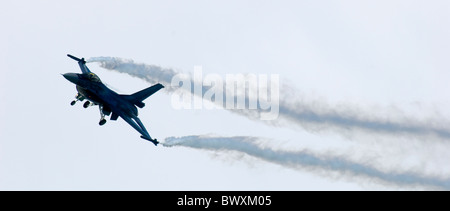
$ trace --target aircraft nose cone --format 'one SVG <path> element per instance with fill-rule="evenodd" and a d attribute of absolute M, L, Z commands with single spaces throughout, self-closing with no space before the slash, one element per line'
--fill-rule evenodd
<path fill-rule="evenodd" d="M 78 78 L 78 74 L 74 73 L 65 73 L 67 74 L 63 74 L 64 79 L 65 78 L 71 82 L 75 84 L 77 84 L 78 80 L 79 80 Z"/>

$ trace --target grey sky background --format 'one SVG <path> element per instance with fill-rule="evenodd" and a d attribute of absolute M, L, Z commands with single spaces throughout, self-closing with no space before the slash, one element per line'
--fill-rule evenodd
<path fill-rule="evenodd" d="M 195 65 L 203 65 L 203 74 L 212 73 L 278 73 L 282 83 L 287 83 L 295 89 L 292 95 L 300 100 L 338 108 L 351 107 L 374 116 L 411 117 L 425 121 L 437 119 L 447 122 L 450 117 L 448 58 L 450 54 L 450 3 L 445 1 L 177 1 L 2 1 L 0 9 L 0 65 L 1 69 L 0 86 L 0 190 L 272 190 L 310 190 L 423 189 L 423 187 L 406 187 L 374 182 L 369 179 L 338 174 L 333 172 L 288 168 L 234 152 L 214 152 L 181 147 L 163 148 L 141 140 L 136 132 L 123 121 L 109 122 L 103 127 L 98 126 L 98 108 L 83 109 L 81 105 L 72 107 L 68 105 L 76 93 L 75 87 L 62 77 L 59 73 L 80 72 L 75 62 L 66 57 L 67 52 L 80 57 L 114 56 L 175 69 L 182 72 L 192 72 Z M 194 135 L 243 136 L 268 137 L 267 146 L 282 149 L 306 149 L 333 155 L 345 155 L 355 161 L 372 164 L 383 170 L 412 170 L 448 178 L 449 141 L 430 137 L 397 137 L 368 134 L 351 134 L 347 137 L 331 133 L 314 133 L 297 126 L 275 127 L 222 110 L 174 110 L 170 105 L 170 95 L 161 91 L 145 101 L 147 106 L 139 111 L 140 117 L 152 136 L 162 141 L 165 137 Z M 88 66 L 107 83 L 126 95 L 152 85 L 144 81 L 130 76 L 105 70 L 93 63 Z"/>

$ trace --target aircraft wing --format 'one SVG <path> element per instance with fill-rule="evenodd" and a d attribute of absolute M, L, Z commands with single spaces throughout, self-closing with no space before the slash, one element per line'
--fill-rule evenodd
<path fill-rule="evenodd" d="M 77 61 L 79 65 L 82 72 L 82 73 L 87 74 L 87 73 L 91 73 L 91 72 L 87 66 L 86 65 L 85 66 L 86 62 L 84 58 L 80 59 L 72 55 L 68 54 L 67 55 L 67 56 Z"/>
<path fill-rule="evenodd" d="M 152 139 L 150 136 L 142 123 L 139 118 L 135 117 L 132 119 L 132 118 L 127 115 L 121 115 L 119 116 L 123 119 L 136 130 L 141 134 L 141 138 L 152 142 L 156 147 L 159 142 L 155 139 Z M 134 119 L 134 122 L 133 120 Z"/>

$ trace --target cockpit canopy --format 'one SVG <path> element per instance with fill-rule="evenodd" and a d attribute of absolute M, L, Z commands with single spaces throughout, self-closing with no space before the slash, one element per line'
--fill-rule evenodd
<path fill-rule="evenodd" d="M 88 74 L 88 79 L 93 82 L 101 82 L 100 78 L 95 74 L 91 72 L 91 73 Z"/>

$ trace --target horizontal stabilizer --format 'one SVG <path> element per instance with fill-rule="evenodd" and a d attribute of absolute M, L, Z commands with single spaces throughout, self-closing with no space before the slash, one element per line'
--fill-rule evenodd
<path fill-rule="evenodd" d="M 150 87 L 135 93 L 131 95 L 124 95 L 124 96 L 127 100 L 131 102 L 140 108 L 143 108 L 145 105 L 145 103 L 143 103 L 144 100 L 164 87 L 162 84 L 159 83 Z"/>

